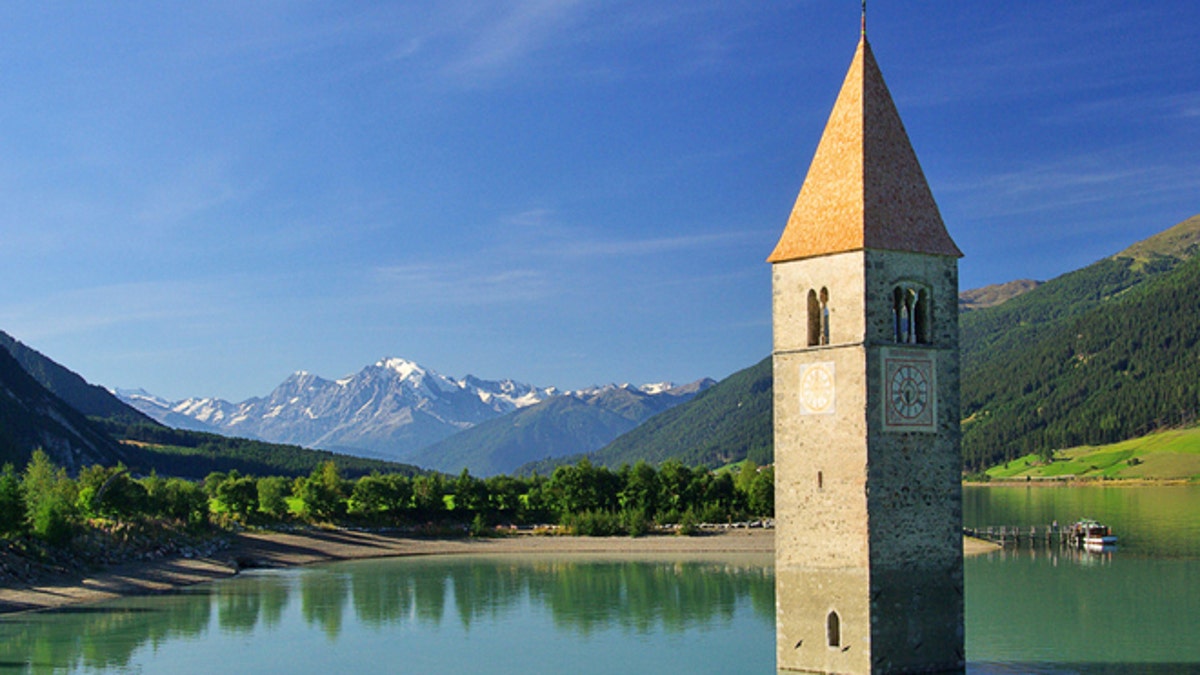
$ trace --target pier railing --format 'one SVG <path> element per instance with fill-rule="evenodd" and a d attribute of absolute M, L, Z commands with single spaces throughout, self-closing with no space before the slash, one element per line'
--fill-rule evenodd
<path fill-rule="evenodd" d="M 1007 526 L 963 527 L 964 535 L 997 543 L 1003 546 L 1027 547 L 1042 546 L 1079 546 L 1070 527 L 1053 524 L 1042 526 Z"/>

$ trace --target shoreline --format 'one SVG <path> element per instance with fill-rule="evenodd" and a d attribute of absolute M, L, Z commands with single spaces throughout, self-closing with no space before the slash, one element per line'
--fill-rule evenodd
<path fill-rule="evenodd" d="M 487 538 L 427 539 L 398 534 L 343 530 L 308 530 L 300 532 L 244 532 L 234 535 L 231 546 L 208 558 L 176 558 L 118 565 L 92 574 L 45 578 L 20 587 L 0 587 L 0 615 L 49 610 L 129 596 L 165 593 L 193 585 L 230 577 L 245 569 L 293 567 L 358 559 L 431 555 L 512 555 L 612 554 L 616 556 L 647 555 L 774 554 L 774 530 L 739 529 L 705 533 L 689 537 L 660 534 L 636 538 L 515 535 Z M 964 537 L 964 555 L 969 556 L 999 550 L 998 544 Z"/>
<path fill-rule="evenodd" d="M 987 481 L 963 481 L 962 486 L 967 487 L 1064 487 L 1068 488 L 1091 487 L 1172 487 L 1197 485 L 1196 481 L 1189 478 L 1153 479 L 1132 478 L 1128 479 L 1074 478 L 1067 479 L 1054 477 L 1047 478 L 1033 478 L 1029 480 L 1014 478 L 995 479 Z"/>

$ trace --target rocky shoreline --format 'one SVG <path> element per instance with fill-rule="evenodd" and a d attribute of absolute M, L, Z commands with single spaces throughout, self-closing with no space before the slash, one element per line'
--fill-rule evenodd
<path fill-rule="evenodd" d="M 178 529 L 132 523 L 94 524 L 74 536 L 66 546 L 53 546 L 31 536 L 0 540 L 0 590 L 35 584 L 50 578 L 82 576 L 89 570 L 105 569 L 122 565 L 180 558 L 189 559 L 211 557 L 229 546 L 231 539 L 227 534 L 218 532 L 195 534 Z"/>

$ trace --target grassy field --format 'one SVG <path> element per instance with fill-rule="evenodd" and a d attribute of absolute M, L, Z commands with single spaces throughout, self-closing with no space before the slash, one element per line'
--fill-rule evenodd
<path fill-rule="evenodd" d="M 1029 455 L 989 469 L 986 473 L 993 480 L 1105 479 L 1110 480 L 1182 480 L 1200 482 L 1200 426 L 1186 429 L 1165 431 L 1109 445 L 1099 446 L 1081 446 L 1056 452 L 1052 462 L 1046 464 L 1037 455 Z"/>

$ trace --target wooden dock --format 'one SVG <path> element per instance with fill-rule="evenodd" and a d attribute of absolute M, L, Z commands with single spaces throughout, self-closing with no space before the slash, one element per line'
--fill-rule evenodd
<path fill-rule="evenodd" d="M 1081 547 L 1083 543 L 1073 536 L 1071 527 L 1052 524 L 1043 526 L 996 526 L 963 528 L 964 535 L 997 543 L 1003 546 L 1026 547 Z"/>

